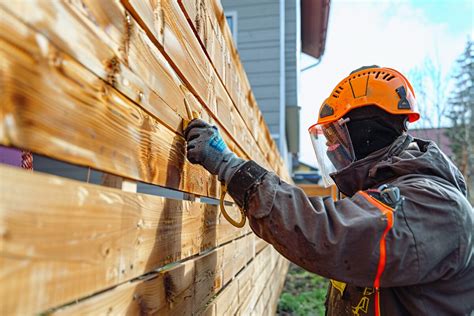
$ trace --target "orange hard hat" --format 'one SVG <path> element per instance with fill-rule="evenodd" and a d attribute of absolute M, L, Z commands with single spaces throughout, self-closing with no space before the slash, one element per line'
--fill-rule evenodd
<path fill-rule="evenodd" d="M 382 109 L 391 114 L 400 115 L 408 115 L 408 122 L 414 122 L 418 120 L 420 116 L 415 109 L 416 104 L 415 93 L 407 78 L 394 69 L 375 66 L 365 66 L 354 71 L 340 82 L 324 102 L 320 110 L 317 125 L 322 124 L 330 123 L 338 120 L 350 111 L 356 108 L 373 105 L 377 106 Z"/>

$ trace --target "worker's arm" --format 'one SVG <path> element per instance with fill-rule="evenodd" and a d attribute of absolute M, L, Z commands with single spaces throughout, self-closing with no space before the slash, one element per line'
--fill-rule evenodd
<path fill-rule="evenodd" d="M 280 253 L 298 265 L 323 276 L 361 286 L 399 286 L 427 282 L 440 276 L 444 271 L 432 273 L 435 263 L 430 262 L 429 270 L 423 262 L 426 258 L 435 258 L 431 253 L 421 253 L 427 249 L 436 253 L 436 260 L 443 260 L 443 253 L 449 255 L 453 248 L 455 236 L 444 236 L 438 226 L 423 233 L 430 234 L 438 241 L 437 247 L 429 247 L 425 244 L 416 243 L 415 235 L 423 230 L 420 225 L 424 225 L 423 216 L 430 216 L 429 210 L 419 216 L 419 221 L 409 226 L 403 210 L 396 212 L 365 192 L 358 192 L 353 197 L 334 202 L 330 197 L 308 198 L 300 188 L 286 183 L 254 162 L 242 160 L 231 153 L 222 141 L 217 130 L 200 120 L 192 121 L 185 134 L 188 141 L 188 158 L 194 163 L 199 163 L 212 173 L 219 175 L 219 180 L 226 183 L 230 194 L 239 206 L 244 208 L 252 228 L 256 234 L 273 245 Z M 412 187 L 409 193 L 427 189 Z M 416 207 L 417 200 L 405 201 Z M 433 201 L 433 205 L 442 201 Z"/>
<path fill-rule="evenodd" d="M 252 229 L 260 237 L 270 243 L 283 255 L 293 262 L 310 271 L 326 277 L 362 286 L 374 286 L 379 265 L 387 262 L 387 251 L 381 255 L 381 245 L 384 241 L 384 233 L 390 229 L 393 222 L 393 212 L 388 206 L 383 207 L 374 198 L 363 192 L 356 193 L 351 199 L 346 198 L 336 202 L 330 197 L 316 197 L 310 198 L 298 187 L 285 183 L 278 176 L 259 167 L 250 160 L 240 168 L 253 169 L 254 175 L 261 173 L 261 177 L 256 181 L 254 176 L 239 175 L 239 171 L 230 179 L 229 192 L 245 209 Z M 416 260 L 415 249 L 411 247 L 412 239 L 408 238 L 404 243 L 408 261 L 399 263 L 406 273 L 413 268 Z M 236 186 L 249 187 L 244 195 L 235 191 Z M 401 276 L 399 282 L 410 282 Z M 393 263 L 393 258 L 388 258 Z"/>
<path fill-rule="evenodd" d="M 376 190 L 360 191 L 353 196 L 334 202 L 331 197 L 318 197 L 308 198 L 300 188 L 286 183 L 276 175 L 263 169 L 251 161 L 240 167 L 254 170 L 254 176 L 239 176 L 238 170 L 230 180 L 229 191 L 236 201 L 242 201 L 252 229 L 259 236 L 270 243 L 282 254 L 293 262 L 311 271 L 326 277 L 360 286 L 391 287 L 430 283 L 436 280 L 461 277 L 466 269 L 467 256 L 472 256 L 471 232 L 472 221 L 464 211 L 469 208 L 467 200 L 456 195 L 456 189 L 422 176 L 399 180 L 395 184 L 400 186 L 404 199 L 394 209 L 383 203 Z M 243 195 L 235 196 L 233 181 L 250 189 Z M 255 174 L 263 175 L 255 181 Z"/>

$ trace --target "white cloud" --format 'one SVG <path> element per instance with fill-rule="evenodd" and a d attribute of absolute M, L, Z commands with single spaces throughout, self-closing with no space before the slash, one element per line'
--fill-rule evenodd
<path fill-rule="evenodd" d="M 319 107 L 335 86 L 341 80 L 353 70 L 361 66 L 375 64 L 395 68 L 406 74 L 415 67 L 421 65 L 426 57 L 439 60 L 444 70 L 450 69 L 457 56 L 462 52 L 466 39 L 466 34 L 451 34 L 446 24 L 434 23 L 428 19 L 422 10 L 414 8 L 408 1 L 332 1 L 325 53 L 322 62 L 316 67 L 301 74 L 301 143 L 300 154 L 301 160 L 311 164 L 315 164 L 315 157 L 307 131 L 308 127 L 316 122 Z M 304 56 L 302 63 L 303 67 L 312 61 Z"/>

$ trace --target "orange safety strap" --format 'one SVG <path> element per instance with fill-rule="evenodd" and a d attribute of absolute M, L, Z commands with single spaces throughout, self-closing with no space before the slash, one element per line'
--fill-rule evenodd
<path fill-rule="evenodd" d="M 385 238 L 389 231 L 393 226 L 393 209 L 390 207 L 379 201 L 363 191 L 358 192 L 367 199 L 367 201 L 379 209 L 383 215 L 385 215 L 387 219 L 387 224 L 381 238 L 380 243 L 379 249 L 380 255 L 377 270 L 376 277 L 374 282 L 375 294 L 375 315 L 380 316 L 380 298 L 379 294 L 380 280 L 383 272 L 385 268 L 386 260 L 386 242 Z"/>

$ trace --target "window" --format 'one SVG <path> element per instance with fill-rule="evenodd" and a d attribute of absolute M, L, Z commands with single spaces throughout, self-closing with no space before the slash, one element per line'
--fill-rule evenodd
<path fill-rule="evenodd" d="M 225 15 L 227 22 L 231 31 L 232 36 L 234 41 L 235 46 L 237 46 L 237 13 L 236 11 L 232 11 L 230 12 L 226 12 Z"/>

